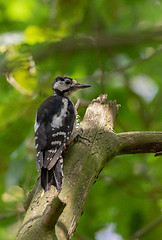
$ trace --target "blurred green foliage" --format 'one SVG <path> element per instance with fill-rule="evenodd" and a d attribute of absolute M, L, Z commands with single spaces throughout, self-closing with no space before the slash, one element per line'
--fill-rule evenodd
<path fill-rule="evenodd" d="M 162 39 L 162 2 L 158 0 L 141 1 L 137 0 L 130 1 L 126 0 L 118 1 L 95 0 L 91 1 L 79 0 L 28 0 L 0 1 L 0 6 L 0 120 L 0 224 L 0 240 L 10 240 L 14 239 L 23 217 L 23 201 L 35 182 L 38 176 L 35 165 L 34 133 L 33 128 L 37 108 L 43 100 L 52 94 L 51 86 L 53 79 L 59 75 L 67 75 L 74 78 L 83 83 L 91 84 L 92 88 L 75 94 L 72 99 L 75 103 L 77 97 L 81 99 L 81 106 L 79 112 L 82 120 L 87 103 L 102 93 L 108 93 L 110 99 L 116 99 L 121 106 L 115 129 L 118 132 L 129 131 L 162 130 L 162 83 L 161 79 L 162 73 L 162 49 L 161 45 Z M 104 227 L 107 223 L 114 222 L 117 226 L 117 231 L 124 239 L 128 239 L 134 232 L 156 219 L 160 214 L 162 207 L 162 190 L 161 157 L 154 158 L 152 154 L 136 155 L 123 156 L 116 158 L 109 163 L 102 172 L 97 182 L 92 189 L 85 207 L 84 213 L 80 220 L 77 231 L 81 235 L 94 239 L 95 232 Z M 144 240 L 162 239 L 162 233 L 159 225 L 140 239 Z M 77 236 L 72 239 L 79 239 Z"/>

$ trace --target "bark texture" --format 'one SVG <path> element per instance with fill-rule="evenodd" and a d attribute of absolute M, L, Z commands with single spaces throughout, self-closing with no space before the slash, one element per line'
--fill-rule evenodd
<path fill-rule="evenodd" d="M 106 163 L 116 156 L 122 154 L 154 152 L 154 153 L 162 151 L 162 132 L 136 132 L 116 134 L 113 130 L 115 121 L 120 105 L 116 104 L 116 101 L 107 102 L 107 95 L 102 95 L 93 101 L 88 107 L 81 125 L 84 131 L 84 136 L 90 140 L 91 142 L 81 139 L 70 147 L 64 159 L 64 174 L 63 187 L 61 193 L 58 195 L 54 187 L 44 194 L 41 188 L 39 179 L 25 202 L 25 208 L 27 212 L 21 227 L 16 238 L 26 240 L 30 239 L 35 240 L 44 240 L 42 239 L 52 240 L 56 239 L 60 240 L 71 239 L 84 208 L 85 201 L 92 186 Z"/>

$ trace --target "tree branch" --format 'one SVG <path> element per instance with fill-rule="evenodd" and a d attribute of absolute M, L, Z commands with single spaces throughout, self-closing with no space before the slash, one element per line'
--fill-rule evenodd
<path fill-rule="evenodd" d="M 42 223 L 43 227 L 44 227 L 49 230 L 53 229 L 56 224 L 59 217 L 63 211 L 66 205 L 65 203 L 61 202 L 61 200 L 57 197 L 52 200 L 51 204 L 47 205 L 47 206 L 42 217 Z"/>
<path fill-rule="evenodd" d="M 28 208 L 29 207 L 35 193 L 38 187 L 39 185 L 40 187 L 40 184 L 39 177 L 33 188 L 29 193 L 25 200 L 24 199 L 24 204 L 23 205 L 26 212 Z"/>
<path fill-rule="evenodd" d="M 78 240 L 93 240 L 85 236 L 81 235 L 77 233 L 74 233 L 74 235 L 77 239 L 78 237 Z"/>
<path fill-rule="evenodd" d="M 49 43 L 51 44 L 44 45 L 42 49 L 40 49 L 39 54 L 37 51 L 33 53 L 34 59 L 39 59 L 39 62 L 40 61 L 46 57 L 54 54 L 55 53 L 64 51 L 65 52 L 72 52 L 78 50 L 82 50 L 93 49 L 97 46 L 100 50 L 104 50 L 112 52 L 112 49 L 116 49 L 135 46 L 143 43 L 144 42 L 145 44 L 150 43 L 160 43 L 162 38 L 162 30 L 158 28 L 157 29 L 153 29 L 128 33 L 124 33 L 112 34 L 113 35 L 101 33 L 103 32 L 98 33 L 98 37 L 90 36 L 92 37 L 83 36 L 71 37 L 66 38 L 59 42 Z"/>
<path fill-rule="evenodd" d="M 16 211 L 2 214 L 0 212 L 0 220 L 10 218 L 16 216 L 18 216 L 24 213 L 26 211 L 22 210 L 20 211 Z"/>
<path fill-rule="evenodd" d="M 145 153 L 157 153 L 161 151 L 162 147 L 162 132 L 154 131 L 147 131 L 143 132 L 128 132 L 117 134 L 118 140 L 119 138 L 119 148 L 118 155 L 128 154 Z"/>
<path fill-rule="evenodd" d="M 14 78 L 12 75 L 13 74 L 6 74 L 6 78 L 7 82 L 8 82 L 19 92 L 23 95 L 27 97 L 31 97 L 32 96 L 31 92 L 22 87 Z"/>
<path fill-rule="evenodd" d="M 39 184 L 34 194 L 20 230 L 16 238 L 26 240 L 30 239 L 35 240 L 43 240 L 48 238 L 50 240 L 66 240 L 71 238 L 76 228 L 84 207 L 89 192 L 101 171 L 107 162 L 116 156 L 122 154 L 145 152 L 151 152 L 162 151 L 162 132 L 146 132 L 124 133 L 116 134 L 113 130 L 115 121 L 120 105 L 113 101 L 107 102 L 107 95 L 102 95 L 93 101 L 88 107 L 83 120 L 80 125 L 84 130 L 83 135 L 91 141 L 89 142 L 82 139 L 70 147 L 64 158 L 64 179 L 61 193 L 59 195 L 59 199 L 56 200 L 56 191 L 53 187 L 43 195 Z M 57 213 L 56 209 L 59 209 L 59 213 Z M 49 225 L 52 220 L 51 226 Z"/>
<path fill-rule="evenodd" d="M 159 217 L 143 228 L 137 231 L 133 236 L 128 239 L 130 240 L 135 240 L 141 237 L 146 234 L 150 231 L 157 226 L 162 223 L 162 216 Z"/>

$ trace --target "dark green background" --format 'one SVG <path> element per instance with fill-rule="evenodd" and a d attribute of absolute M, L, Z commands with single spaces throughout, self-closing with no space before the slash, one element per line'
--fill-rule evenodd
<path fill-rule="evenodd" d="M 108 93 L 108 98 L 117 101 L 121 106 L 115 128 L 117 132 L 129 131 L 154 130 L 160 131 L 162 127 L 162 41 L 162 2 L 151 0 L 140 1 L 136 0 L 111 1 L 103 0 L 77 0 L 24 0 L 4 1 L 0 0 L 0 240 L 13 240 L 23 218 L 23 201 L 35 182 L 39 174 L 36 170 L 35 163 L 34 135 L 33 128 L 37 108 L 43 100 L 52 94 L 51 85 L 54 78 L 60 75 L 67 75 L 82 83 L 92 84 L 92 88 L 77 93 L 71 98 L 75 102 L 79 97 L 83 105 L 79 109 L 79 113 L 82 119 L 88 102 L 102 93 Z M 160 215 L 162 206 L 162 176 L 161 172 L 162 164 L 162 157 L 155 158 L 153 154 L 130 155 L 118 157 L 112 160 L 101 173 L 99 179 L 92 189 L 87 202 L 77 230 L 78 234 L 94 239 L 95 233 L 107 224 L 112 222 L 116 223 L 116 230 L 124 239 L 128 239 L 134 232 L 153 221 Z M 159 225 L 140 239 L 145 240 L 162 239 L 162 232 Z M 13 86 L 6 81 L 6 74 L 11 74 L 14 78 Z M 82 239 L 77 236 L 72 239 Z"/>

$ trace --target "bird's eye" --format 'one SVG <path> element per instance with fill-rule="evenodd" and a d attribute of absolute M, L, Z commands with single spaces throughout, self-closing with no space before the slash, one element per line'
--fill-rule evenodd
<path fill-rule="evenodd" d="M 70 80 L 65 80 L 66 85 L 67 84 L 70 84 Z"/>

